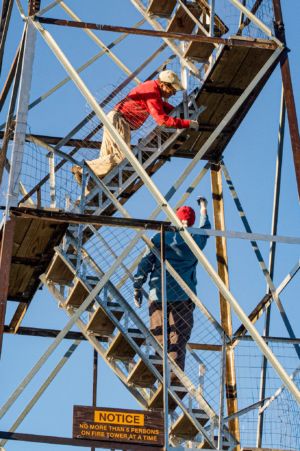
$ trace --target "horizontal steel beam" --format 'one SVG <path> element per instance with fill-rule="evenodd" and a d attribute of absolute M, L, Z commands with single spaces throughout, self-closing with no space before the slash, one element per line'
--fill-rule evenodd
<path fill-rule="evenodd" d="M 174 231 L 178 228 L 171 226 L 170 222 L 127 218 L 119 218 L 107 216 L 99 216 L 84 214 L 79 214 L 67 212 L 62 212 L 26 207 L 14 207 L 10 209 L 12 216 L 20 216 L 28 218 L 35 218 L 65 223 L 100 225 L 106 225 L 114 227 L 146 228 L 152 230 L 159 230 L 162 225 L 164 226 L 166 230 Z M 300 238 L 259 234 L 248 233 L 228 231 L 211 230 L 196 228 L 189 228 L 189 232 L 195 235 L 200 235 L 222 237 L 243 239 L 279 242 L 287 244 L 300 244 Z M 26 258 L 23 263 L 26 264 Z M 18 262 L 22 264 L 22 261 Z"/>
<path fill-rule="evenodd" d="M 129 27 L 119 26 L 115 26 L 85 22 L 74 21 L 52 18 L 36 17 L 35 20 L 41 23 L 62 26 L 86 29 L 91 29 L 100 31 L 117 32 L 123 32 L 130 34 L 162 38 L 168 38 L 183 41 L 217 44 L 240 47 L 251 47 L 273 49 L 275 49 L 279 46 L 270 40 L 255 39 L 251 40 L 232 38 L 226 39 L 222 38 L 182 33 L 171 32 L 151 30 L 146 30 Z"/>
<path fill-rule="evenodd" d="M 144 445 L 131 443 L 124 443 L 112 441 L 95 440 L 83 439 L 76 439 L 63 437 L 43 435 L 20 433 L 0 431 L 0 437 L 7 440 L 20 441 L 50 444 L 73 446 L 83 447 L 87 447 L 91 448 L 92 446 L 98 448 L 119 449 L 123 449 L 127 450 L 129 448 L 134 451 L 146 450 L 149 451 L 155 451 L 164 450 L 164 448 L 159 446 Z"/>
<path fill-rule="evenodd" d="M 266 336 L 262 336 L 262 340 L 263 339 L 268 342 L 282 343 L 285 344 L 300 344 L 300 338 L 290 338 L 284 337 Z M 244 341 L 253 341 L 252 337 L 248 335 L 243 335 L 245 336 L 233 336 L 232 338 L 233 342 L 236 339 Z"/>
<path fill-rule="evenodd" d="M 288 244 L 300 244 L 300 238 L 296 237 L 292 237 L 276 235 L 263 234 L 243 232 L 228 231 L 224 231 L 209 229 L 189 228 L 190 233 L 197 235 L 215 236 L 218 237 L 234 238 L 250 240 L 277 242 Z"/>
<path fill-rule="evenodd" d="M 30 327 L 20 327 L 16 332 L 11 330 L 9 325 L 4 325 L 4 333 L 17 335 L 28 336 L 34 336 L 48 338 L 55 338 L 59 334 L 60 330 L 53 329 L 49 329 Z M 86 337 L 80 332 L 71 331 L 66 334 L 65 339 L 78 340 L 86 340 Z M 105 337 L 97 336 L 97 339 L 102 342 L 107 342 L 109 338 Z"/>
<path fill-rule="evenodd" d="M 80 148 L 84 147 L 87 148 L 100 148 L 101 144 L 101 142 L 99 141 L 95 141 L 82 139 L 78 139 L 74 138 L 76 139 L 69 139 L 64 145 L 64 146 Z M 36 138 L 48 144 L 58 144 L 64 138 L 54 136 L 35 134 L 26 134 L 25 139 L 27 142 L 31 142 L 32 138 Z M 4 132 L 0 130 L 0 139 L 4 139 Z M 10 135 L 10 140 L 12 140 L 14 135 Z"/>
<path fill-rule="evenodd" d="M 25 207 L 11 207 L 10 212 L 11 216 L 29 218 L 41 220 L 45 220 L 62 223 L 79 224 L 105 225 L 115 227 L 128 227 L 155 230 L 160 230 L 161 226 L 164 226 L 165 230 L 172 231 L 176 230 L 175 226 L 171 226 L 169 222 L 162 221 L 125 218 L 120 218 L 102 215 L 98 216 L 86 214 L 81 214 L 59 211 L 55 211 Z"/>

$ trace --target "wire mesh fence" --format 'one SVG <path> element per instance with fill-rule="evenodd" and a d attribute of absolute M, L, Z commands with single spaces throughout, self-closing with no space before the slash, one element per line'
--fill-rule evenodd
<path fill-rule="evenodd" d="M 245 446 L 257 446 L 257 428 L 259 415 L 263 410 L 264 414 L 263 422 L 262 446 L 267 448 L 286 449 L 295 451 L 299 449 L 300 432 L 299 427 L 300 407 L 288 390 L 284 388 L 276 372 L 268 364 L 267 368 L 264 401 L 261 406 L 257 406 L 252 410 L 240 417 L 241 441 Z M 235 361 L 237 377 L 237 386 L 239 409 L 242 409 L 257 403 L 260 399 L 262 356 L 255 343 L 248 341 L 240 341 L 235 350 Z M 270 347 L 284 367 L 288 374 L 292 375 L 299 366 L 299 360 L 295 351 L 293 344 L 268 342 Z M 299 375 L 297 372 L 294 381 L 299 389 Z"/>
<path fill-rule="evenodd" d="M 268 366 L 266 381 L 266 391 L 263 403 L 259 404 L 260 396 L 262 354 L 253 341 L 241 339 L 234 349 L 238 404 L 238 410 L 251 408 L 240 417 L 241 443 L 245 446 L 255 446 L 256 440 L 258 413 L 264 410 L 263 446 L 281 449 L 299 450 L 299 406 L 287 390 L 282 388 L 282 383 L 276 372 Z M 219 332 L 201 311 L 190 302 L 185 309 L 179 309 L 168 318 L 175 341 L 169 340 L 169 355 L 184 371 L 190 388 L 196 388 L 217 414 L 219 410 L 222 368 L 222 338 Z M 153 325 L 150 320 L 153 313 L 153 303 L 148 303 L 148 296 L 151 289 L 147 280 L 144 286 L 144 298 L 141 307 L 137 308 L 134 301 L 134 277 L 138 264 L 145 253 L 145 242 L 140 238 L 111 277 L 110 282 L 127 307 L 128 311 L 133 313 L 123 317 L 120 321 L 127 330 L 137 328 L 136 316 L 156 340 L 161 343 L 161 330 L 157 335 L 154 329 L 161 328 L 161 322 L 156 317 Z M 81 265 L 82 277 L 97 280 L 108 271 L 118 257 L 135 238 L 139 230 L 104 226 L 94 232 L 93 236 L 83 244 L 84 254 L 89 255 L 94 263 L 94 267 L 85 260 L 85 265 Z M 273 352 L 288 373 L 292 375 L 299 388 L 299 360 L 293 344 L 284 342 L 270 342 L 269 344 Z M 113 302 L 117 300 L 113 291 L 106 288 L 99 294 L 99 302 L 103 304 L 108 301 Z M 139 356 L 135 356 L 128 362 L 120 362 L 121 367 L 128 373 L 134 368 L 138 361 Z M 177 321 L 182 335 L 188 334 L 187 343 L 177 341 L 178 332 L 173 321 L 174 315 L 178 316 Z M 182 403 L 198 408 L 197 400 L 185 398 Z M 145 343 L 140 348 L 149 357 L 149 349 Z M 116 337 L 116 330 L 106 345 L 108 350 L 111 341 Z M 218 345 L 213 351 L 205 345 Z M 146 231 L 145 235 L 149 238 L 151 233 Z M 89 314 L 86 315 L 85 322 L 89 321 Z"/>

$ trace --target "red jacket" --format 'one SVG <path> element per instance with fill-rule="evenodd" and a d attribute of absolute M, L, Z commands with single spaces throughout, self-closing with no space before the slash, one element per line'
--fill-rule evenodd
<path fill-rule="evenodd" d="M 117 104 L 114 109 L 121 113 L 132 129 L 138 129 L 146 120 L 151 115 L 159 126 L 163 125 L 167 127 L 178 128 L 189 128 L 190 120 L 171 117 L 168 114 L 175 108 L 167 102 L 163 102 L 158 80 L 152 80 L 150 81 L 146 81 L 130 91 L 126 98 Z"/>

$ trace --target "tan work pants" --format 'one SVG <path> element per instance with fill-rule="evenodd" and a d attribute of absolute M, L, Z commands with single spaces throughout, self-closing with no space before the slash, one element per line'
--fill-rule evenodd
<path fill-rule="evenodd" d="M 168 315 L 167 319 L 168 323 L 168 354 L 177 364 L 183 371 L 185 364 L 186 346 L 191 334 L 194 322 L 193 317 L 193 313 L 195 305 L 190 299 L 185 301 L 171 302 L 167 304 Z M 161 302 L 149 301 L 150 330 L 160 344 L 163 344 L 163 329 L 162 306 Z"/>
<path fill-rule="evenodd" d="M 118 164 L 125 158 L 123 154 L 120 149 L 110 135 L 107 129 L 104 128 L 103 138 L 99 158 L 94 160 L 90 160 L 86 161 L 88 165 L 96 175 L 100 178 L 102 178 L 114 168 Z M 123 117 L 118 111 L 113 110 L 108 113 L 107 117 L 116 129 L 125 142 L 130 148 L 131 137 L 131 133 L 129 125 Z"/>

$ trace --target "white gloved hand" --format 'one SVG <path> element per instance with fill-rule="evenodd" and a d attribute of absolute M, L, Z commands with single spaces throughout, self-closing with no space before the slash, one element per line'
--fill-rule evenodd
<path fill-rule="evenodd" d="M 140 308 L 142 304 L 143 296 L 142 291 L 138 289 L 135 289 L 134 292 L 134 303 L 137 308 Z"/>
<path fill-rule="evenodd" d="M 198 130 L 199 128 L 199 124 L 197 120 L 191 120 L 190 123 L 189 128 L 191 129 Z"/>
<path fill-rule="evenodd" d="M 207 203 L 208 203 L 206 198 L 201 196 L 197 198 L 197 202 L 199 206 L 207 207 Z"/>

